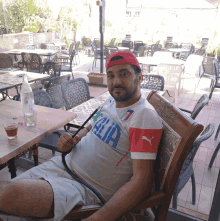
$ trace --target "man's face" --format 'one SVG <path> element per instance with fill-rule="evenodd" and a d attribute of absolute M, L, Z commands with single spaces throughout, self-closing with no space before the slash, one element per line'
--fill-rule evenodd
<path fill-rule="evenodd" d="M 134 97 L 135 94 L 137 93 L 139 80 L 140 75 L 136 75 L 134 69 L 128 64 L 121 64 L 119 65 L 115 65 L 107 69 L 107 81 L 108 89 L 113 98 L 118 102 L 124 102 L 129 100 Z"/>

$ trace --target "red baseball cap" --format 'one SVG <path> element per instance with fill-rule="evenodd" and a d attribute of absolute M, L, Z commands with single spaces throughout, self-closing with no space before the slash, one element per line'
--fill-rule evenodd
<path fill-rule="evenodd" d="M 129 64 L 134 65 L 140 68 L 141 70 L 139 63 L 137 59 L 133 53 L 129 51 L 117 51 L 110 55 L 106 63 L 106 70 L 110 67 L 115 65 L 122 64 Z M 116 56 L 120 56 L 124 58 L 123 59 L 112 61 L 111 60 L 111 59 Z"/>

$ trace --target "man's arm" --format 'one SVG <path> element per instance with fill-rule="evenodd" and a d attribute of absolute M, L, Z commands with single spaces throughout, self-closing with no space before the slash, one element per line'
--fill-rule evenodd
<path fill-rule="evenodd" d="M 72 134 L 70 133 L 63 133 L 60 137 L 57 143 L 57 148 L 61 151 L 70 151 L 75 145 L 76 144 L 82 139 L 82 137 L 86 136 L 88 132 L 92 129 L 92 125 L 91 124 L 85 128 L 81 130 L 80 131 L 74 138 L 72 138 Z"/>
<path fill-rule="evenodd" d="M 154 164 L 155 160 L 148 160 L 132 159 L 133 167 L 133 176 L 132 180 L 123 185 L 113 196 L 103 207 L 91 216 L 84 221 L 101 221 L 105 220 L 112 221 L 117 221 L 122 215 L 126 214 L 129 210 L 133 208 L 147 196 L 151 192 L 153 185 Z"/>

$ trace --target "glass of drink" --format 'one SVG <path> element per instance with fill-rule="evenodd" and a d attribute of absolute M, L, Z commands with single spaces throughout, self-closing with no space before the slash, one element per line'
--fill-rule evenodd
<path fill-rule="evenodd" d="M 37 122 L 37 113 L 35 109 L 34 111 L 33 111 L 29 113 L 24 113 L 24 121 L 27 126 L 35 126 Z"/>
<path fill-rule="evenodd" d="M 13 139 L 17 137 L 18 124 L 16 123 L 8 123 L 3 125 L 6 131 L 8 138 L 9 139 Z"/>

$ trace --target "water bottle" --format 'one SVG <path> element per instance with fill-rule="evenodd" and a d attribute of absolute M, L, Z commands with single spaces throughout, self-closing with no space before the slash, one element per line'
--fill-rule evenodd
<path fill-rule="evenodd" d="M 28 126 L 35 126 L 36 124 L 36 111 L 34 107 L 34 98 L 31 86 L 29 84 L 27 79 L 27 75 L 23 75 L 22 81 L 21 94 L 21 102 L 23 115 L 25 123 Z"/>

